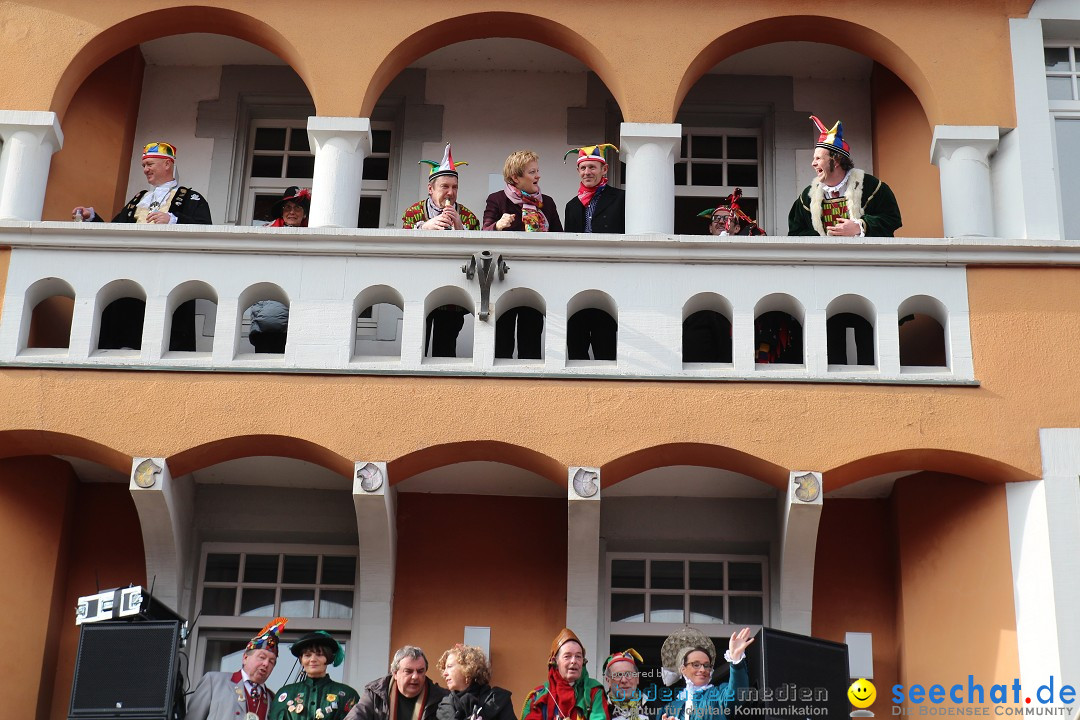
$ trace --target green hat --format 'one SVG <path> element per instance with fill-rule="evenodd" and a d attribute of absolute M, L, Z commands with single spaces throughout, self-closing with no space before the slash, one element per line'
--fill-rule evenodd
<path fill-rule="evenodd" d="M 344 659 L 344 651 L 342 647 L 329 633 L 320 630 L 306 634 L 292 644 L 290 650 L 295 657 L 300 658 L 305 650 L 312 647 L 321 647 L 327 650 L 332 659 L 331 665 L 335 667 L 340 666 Z"/>

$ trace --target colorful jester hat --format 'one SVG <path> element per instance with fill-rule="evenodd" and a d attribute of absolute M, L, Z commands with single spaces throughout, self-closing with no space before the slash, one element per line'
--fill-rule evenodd
<path fill-rule="evenodd" d="M 451 176 L 458 177 L 457 167 L 469 164 L 465 161 L 455 163 L 452 158 L 451 147 L 450 143 L 447 143 L 444 150 L 444 155 L 440 164 L 430 160 L 421 160 L 418 164 L 427 164 L 431 166 L 431 170 L 428 178 L 429 182 L 441 176 Z"/>
<path fill-rule="evenodd" d="M 632 663 L 637 669 L 643 661 L 643 657 L 634 649 L 630 648 L 624 651 L 613 653 L 603 662 L 603 671 L 606 673 L 608 666 L 615 662 L 626 661 Z"/>
<path fill-rule="evenodd" d="M 827 129 L 818 117 L 812 115 L 810 117 L 819 131 L 820 135 L 815 147 L 820 147 L 843 155 L 850 158 L 850 148 L 847 142 L 843 138 L 843 130 L 841 121 L 837 121 L 831 129 Z"/>
<path fill-rule="evenodd" d="M 278 654 L 279 635 L 288 621 L 286 617 L 278 617 L 265 626 L 257 635 L 250 640 L 246 647 L 246 652 L 262 649 L 266 649 L 276 655 Z"/>
<path fill-rule="evenodd" d="M 607 166 L 607 161 L 603 154 L 604 148 L 610 148 L 618 153 L 618 149 L 615 145 L 608 143 L 589 146 L 584 146 L 580 148 L 572 148 L 565 153 L 563 163 L 571 153 L 578 152 L 577 164 L 587 161 L 595 161 Z"/>
<path fill-rule="evenodd" d="M 176 147 L 170 143 L 157 141 L 146 144 L 143 149 L 142 156 L 143 159 L 152 158 L 169 159 L 175 162 L 176 158 Z"/>
<path fill-rule="evenodd" d="M 727 208 L 743 221 L 749 223 L 754 222 L 741 208 L 738 202 L 742 195 L 742 188 L 736 187 L 733 193 L 728 196 L 720 198 L 717 206 L 698 213 L 697 217 L 712 218 L 713 214 L 722 208 Z"/>

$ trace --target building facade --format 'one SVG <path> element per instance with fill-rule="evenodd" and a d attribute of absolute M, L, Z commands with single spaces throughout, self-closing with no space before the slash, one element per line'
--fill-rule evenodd
<path fill-rule="evenodd" d="M 152 9 L 114 0 L 0 4 L 0 38 L 8 63 L 0 82 L 0 521 L 6 582 L 0 635 L 24 653 L 3 658 L 10 705 L 36 718 L 66 718 L 78 638 L 76 598 L 134 582 L 195 623 L 184 660 L 191 686 L 205 670 L 233 668 L 245 640 L 276 614 L 291 617 L 286 641 L 312 629 L 329 629 L 347 645 L 340 677 L 356 687 L 384 673 L 394 647 L 417 643 L 435 658 L 473 628 L 488 629 L 494 682 L 523 696 L 544 678 L 548 642 L 566 624 L 584 639 L 594 676 L 611 648 L 654 649 L 686 621 L 721 639 L 742 625 L 767 626 L 843 642 L 848 632 L 871 634 L 877 714 L 890 714 L 892 685 L 1013 684 L 1080 683 L 1080 622 L 1072 610 L 1080 585 L 1080 363 L 1070 351 L 1080 332 L 1080 6 L 1069 0 L 799 2 L 602 4 L 586 14 L 579 3 L 552 0 L 538 13 L 475 0 L 438 8 L 424 2 L 157 2 Z M 562 207 L 578 189 L 566 149 L 609 141 L 621 149 L 610 178 L 627 192 L 627 235 L 401 231 L 400 212 L 426 193 L 421 159 L 438 159 L 447 141 L 462 161 L 460 201 L 480 214 L 510 152 L 527 146 L 541 154 L 542 188 Z M 855 163 L 893 188 L 905 219 L 897 238 L 786 238 L 790 204 L 812 177 L 813 115 L 843 123 Z M 69 222 L 74 205 L 92 205 L 108 218 L 143 186 L 138 151 L 155 139 L 177 145 L 180 180 L 209 199 L 215 225 L 155 227 Z M 696 215 L 739 186 L 767 237 L 713 239 Z M 527 307 L 542 314 L 541 358 L 496 357 L 505 313 Z M 617 324 L 616 359 L 571 359 L 566 340 L 587 311 Z M 284 353 L 257 353 L 249 340 L 252 304 L 277 300 L 291 311 Z M 263 230 L 270 206 L 291 184 L 313 188 L 309 229 Z M 465 317 L 453 358 L 432 352 L 430 317 L 449 306 Z"/>

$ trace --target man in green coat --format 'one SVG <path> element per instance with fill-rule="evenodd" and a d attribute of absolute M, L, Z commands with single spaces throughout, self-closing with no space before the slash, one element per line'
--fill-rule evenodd
<path fill-rule="evenodd" d="M 895 196 L 887 184 L 872 175 L 855 168 L 850 156 L 850 148 L 842 136 L 842 126 L 839 121 L 829 130 L 816 116 L 810 116 L 820 132 L 812 163 L 816 177 L 795 201 L 789 214 L 789 236 L 805 236 L 892 237 L 902 224 L 900 212 Z"/>

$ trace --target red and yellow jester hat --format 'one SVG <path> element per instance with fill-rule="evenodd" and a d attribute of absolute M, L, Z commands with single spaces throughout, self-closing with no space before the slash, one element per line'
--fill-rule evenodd
<path fill-rule="evenodd" d="M 632 663 L 637 669 L 644 660 L 641 656 L 634 648 L 630 648 L 624 651 L 615 653 L 611 655 L 604 661 L 602 669 L 605 673 L 610 664 L 621 661 L 626 661 Z"/>
<path fill-rule="evenodd" d="M 850 148 L 847 142 L 843 138 L 843 132 L 842 123 L 838 120 L 832 128 L 827 129 L 820 119 L 812 115 L 810 117 L 821 134 L 815 146 L 839 153 L 850 158 Z"/>
<path fill-rule="evenodd" d="M 564 155 L 564 164 L 567 156 L 574 152 L 578 152 L 577 164 L 587 161 L 593 161 L 598 162 L 606 166 L 607 162 L 602 152 L 606 148 L 610 148 L 618 153 L 618 149 L 615 145 L 608 143 L 589 146 L 584 146 L 580 148 L 573 148 L 567 151 Z"/>
<path fill-rule="evenodd" d="M 158 158 L 176 160 L 176 150 L 175 146 L 169 143 L 159 141 L 146 144 L 143 149 L 142 158 Z"/>

